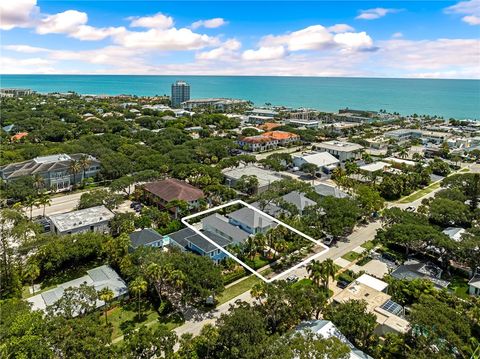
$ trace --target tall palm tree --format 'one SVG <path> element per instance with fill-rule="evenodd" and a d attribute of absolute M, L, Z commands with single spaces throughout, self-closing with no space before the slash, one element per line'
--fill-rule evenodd
<path fill-rule="evenodd" d="M 98 291 L 98 295 L 99 299 L 105 302 L 104 310 L 105 320 L 105 324 L 108 324 L 107 312 L 109 308 L 109 304 L 112 299 L 113 299 L 114 295 L 113 291 L 110 288 L 106 287 Z"/>
<path fill-rule="evenodd" d="M 80 162 L 76 160 L 72 160 L 69 165 L 69 171 L 73 176 L 73 184 L 75 185 L 77 181 L 77 174 L 81 171 L 81 167 Z"/>
<path fill-rule="evenodd" d="M 406 148 L 402 147 L 399 151 L 398 153 L 400 158 L 404 159 L 408 157 L 408 150 L 407 152 Z"/>
<path fill-rule="evenodd" d="M 169 273 L 168 280 L 169 282 L 173 287 L 177 289 L 181 289 L 186 281 L 186 275 L 180 270 L 173 270 Z"/>
<path fill-rule="evenodd" d="M 162 268 L 159 264 L 155 263 L 150 263 L 146 269 L 146 273 L 148 278 L 152 283 L 157 291 L 158 294 L 161 300 L 162 294 L 162 285 L 161 283 L 166 271 L 166 268 Z"/>
<path fill-rule="evenodd" d="M 24 202 L 24 205 L 30 208 L 30 220 L 32 220 L 33 214 L 33 208 L 34 206 L 38 208 L 39 205 L 38 202 L 37 198 L 36 198 L 32 196 L 28 196 Z"/>
<path fill-rule="evenodd" d="M 136 297 L 137 295 L 138 307 L 138 318 L 140 318 L 141 312 L 140 299 L 141 295 L 145 293 L 147 291 L 148 285 L 144 278 L 140 276 L 136 278 L 130 283 L 129 289 Z"/>
<path fill-rule="evenodd" d="M 322 267 L 320 262 L 316 260 L 313 260 L 308 264 L 306 268 L 308 273 L 309 273 L 309 278 L 317 285 L 319 285 L 320 281 L 322 278 Z"/>
<path fill-rule="evenodd" d="M 46 194 L 42 194 L 39 198 L 38 200 L 38 204 L 42 206 L 43 206 L 43 217 L 45 217 L 46 207 L 51 205 L 51 201 L 50 196 Z"/>
<path fill-rule="evenodd" d="M 91 165 L 91 161 L 88 155 L 84 154 L 82 154 L 78 161 L 80 167 L 83 172 L 83 179 L 85 179 L 86 171 L 90 166 Z"/>
<path fill-rule="evenodd" d="M 254 237 L 248 237 L 246 241 L 245 242 L 245 251 L 251 260 L 253 260 L 257 252 L 257 248 L 256 244 L 255 239 Z"/>
<path fill-rule="evenodd" d="M 334 280 L 336 272 L 335 267 L 335 265 L 332 259 L 330 258 L 329 258 L 327 259 L 321 263 L 322 271 L 322 279 L 325 289 L 328 290 L 328 286 L 330 277 Z"/>
<path fill-rule="evenodd" d="M 39 174 L 35 174 L 33 178 L 33 182 L 35 186 L 37 189 L 37 193 L 44 187 L 45 183 L 44 177 Z"/>
<path fill-rule="evenodd" d="M 286 249 L 288 248 L 288 243 L 283 239 L 279 239 L 273 243 L 274 247 L 273 248 L 275 251 L 274 257 L 282 252 Z"/>
<path fill-rule="evenodd" d="M 32 291 L 32 295 L 35 292 L 33 283 L 36 278 L 40 275 L 40 270 L 37 263 L 33 262 L 28 262 L 24 269 L 23 275 L 24 279 L 29 281 L 31 283 Z"/>

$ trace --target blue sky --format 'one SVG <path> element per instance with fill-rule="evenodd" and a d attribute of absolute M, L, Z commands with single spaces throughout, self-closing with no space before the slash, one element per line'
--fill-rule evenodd
<path fill-rule="evenodd" d="M 1 59 L 2 73 L 101 73 L 124 74 L 190 74 L 332 76 L 459 78 L 480 78 L 480 0 L 452 1 L 276 1 L 258 2 L 254 1 L 174 2 L 145 1 L 62 1 L 16 0 L 0 3 L 2 40 Z"/>

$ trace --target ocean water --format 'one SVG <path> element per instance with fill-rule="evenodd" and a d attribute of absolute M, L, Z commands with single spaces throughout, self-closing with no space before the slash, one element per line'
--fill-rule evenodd
<path fill-rule="evenodd" d="M 169 94 L 172 81 L 184 80 L 191 84 L 191 98 L 219 97 L 240 98 L 252 101 L 258 106 L 268 103 L 293 107 L 306 107 L 331 112 L 345 107 L 368 110 L 377 110 L 384 109 L 390 112 L 398 112 L 404 115 L 416 113 L 442 116 L 446 118 L 469 119 L 480 119 L 480 80 L 395 79 L 375 78 L 332 78 L 310 77 L 271 77 L 249 76 L 143 76 L 91 75 L 0 75 L 0 86 L 4 88 L 15 87 L 32 89 L 39 92 L 59 92 L 74 91 L 81 94 L 129 94 L 142 96 Z"/>

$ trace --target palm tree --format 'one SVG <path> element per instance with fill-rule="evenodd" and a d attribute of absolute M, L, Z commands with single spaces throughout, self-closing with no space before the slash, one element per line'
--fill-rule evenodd
<path fill-rule="evenodd" d="M 38 192 L 44 187 L 45 182 L 44 177 L 39 174 L 35 174 L 33 178 L 33 180 L 34 184 L 37 189 L 37 193 Z"/>
<path fill-rule="evenodd" d="M 283 239 L 279 239 L 281 240 L 278 240 L 273 243 L 274 244 L 275 256 L 277 253 L 279 254 L 284 251 L 284 250 L 288 248 L 288 243 Z"/>
<path fill-rule="evenodd" d="M 322 269 L 322 279 L 325 289 L 328 290 L 329 279 L 331 276 L 333 280 L 335 278 L 336 270 L 335 265 L 332 259 L 330 258 L 329 258 L 327 259 L 321 263 Z"/>
<path fill-rule="evenodd" d="M 313 260 L 308 264 L 306 269 L 309 274 L 309 277 L 315 284 L 319 285 L 320 281 L 322 278 L 322 267 L 320 262 L 316 260 Z"/>
<path fill-rule="evenodd" d="M 138 307 L 138 318 L 140 318 L 141 312 L 140 299 L 141 295 L 145 293 L 147 290 L 147 283 L 144 278 L 139 276 L 140 277 L 135 278 L 130 284 L 130 290 L 136 297 L 137 295 Z"/>
<path fill-rule="evenodd" d="M 408 157 L 408 150 L 407 152 L 406 148 L 402 147 L 399 151 L 398 153 L 400 158 L 404 159 Z"/>
<path fill-rule="evenodd" d="M 256 244 L 255 239 L 254 237 L 248 237 L 246 241 L 245 242 L 245 251 L 250 258 L 252 260 L 253 260 L 257 252 L 257 248 Z"/>
<path fill-rule="evenodd" d="M 37 263 L 33 262 L 28 262 L 25 268 L 23 273 L 24 279 L 29 281 L 31 283 L 32 291 L 32 295 L 35 292 L 33 283 L 36 278 L 40 275 L 40 270 Z"/>
<path fill-rule="evenodd" d="M 77 178 L 76 178 L 78 173 L 80 172 L 81 168 L 80 162 L 76 160 L 72 160 L 70 163 L 69 168 L 68 168 L 70 173 L 73 174 L 73 183 L 75 186 L 76 182 Z"/>
<path fill-rule="evenodd" d="M 51 205 L 51 201 L 50 196 L 46 194 L 42 194 L 39 198 L 38 200 L 38 204 L 42 206 L 43 206 L 43 217 L 45 217 L 46 206 L 48 205 L 49 206 Z"/>
<path fill-rule="evenodd" d="M 84 154 L 82 154 L 78 161 L 80 167 L 83 172 L 83 179 L 85 179 L 86 171 L 90 166 L 91 165 L 91 161 L 88 155 Z"/>
<path fill-rule="evenodd" d="M 105 324 L 108 324 L 107 313 L 110 301 L 113 299 L 114 295 L 113 291 L 110 288 L 106 287 L 98 291 L 98 295 L 99 299 L 105 302 L 104 310 L 105 320 Z"/>
<path fill-rule="evenodd" d="M 33 214 L 33 208 L 34 206 L 38 208 L 39 204 L 38 205 L 38 201 L 35 197 L 31 196 L 28 196 L 25 201 L 24 204 L 26 206 L 30 208 L 30 220 L 32 220 Z"/>
<path fill-rule="evenodd" d="M 180 270 L 172 270 L 168 276 L 168 280 L 173 287 L 177 289 L 181 289 L 186 281 L 186 275 Z"/>
<path fill-rule="evenodd" d="M 154 285 L 161 300 L 162 294 L 162 287 L 161 282 L 165 275 L 168 270 L 168 268 L 164 267 L 162 268 L 159 264 L 155 263 L 150 263 L 146 269 L 146 274 L 149 279 Z"/>
<path fill-rule="evenodd" d="M 345 170 L 347 174 L 348 175 L 357 173 L 359 169 L 359 167 L 356 163 L 352 161 L 349 161 L 345 163 Z"/>

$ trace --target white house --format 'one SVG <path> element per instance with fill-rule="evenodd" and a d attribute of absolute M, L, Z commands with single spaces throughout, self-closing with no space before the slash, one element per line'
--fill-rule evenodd
<path fill-rule="evenodd" d="M 51 232 L 59 235 L 82 233 L 90 231 L 95 232 L 101 232 L 105 233 L 109 231 L 109 221 L 115 216 L 112 212 L 104 206 L 100 206 L 60 214 L 54 214 L 47 217 L 50 222 Z"/>

